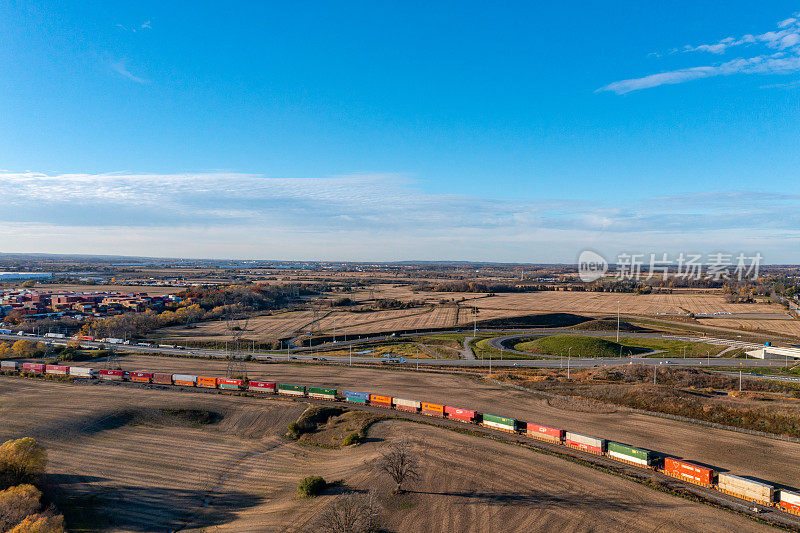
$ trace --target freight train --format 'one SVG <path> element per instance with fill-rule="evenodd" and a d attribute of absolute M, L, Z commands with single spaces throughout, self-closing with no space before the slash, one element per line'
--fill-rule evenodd
<path fill-rule="evenodd" d="M 131 371 L 33 363 L 21 363 L 14 361 L 0 361 L 0 372 L 33 375 L 67 376 L 79 379 L 97 379 L 109 381 L 127 381 L 152 384 L 303 397 L 362 405 L 369 405 L 393 410 L 419 414 L 481 426 L 591 453 L 629 464 L 658 471 L 675 478 L 722 492 L 746 501 L 779 508 L 787 512 L 800 516 L 800 492 L 778 489 L 765 482 L 714 470 L 713 468 L 643 448 L 631 446 L 627 444 L 504 416 L 451 406 L 358 391 L 338 390 L 334 388 L 232 378 L 138 371 Z"/>

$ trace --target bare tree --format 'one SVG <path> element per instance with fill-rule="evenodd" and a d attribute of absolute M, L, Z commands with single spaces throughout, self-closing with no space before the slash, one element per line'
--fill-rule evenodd
<path fill-rule="evenodd" d="M 337 497 L 334 501 L 321 515 L 315 530 L 320 530 L 326 533 L 369 533 L 377 530 L 380 508 L 376 495 L 372 492 L 365 494 L 351 493 Z"/>
<path fill-rule="evenodd" d="M 420 476 L 419 472 L 420 468 L 419 462 L 417 458 L 412 452 L 410 442 L 405 437 L 389 445 L 388 451 L 384 452 L 378 462 L 378 468 L 383 472 L 387 473 L 396 483 L 396 488 L 395 493 L 403 493 L 402 484 L 406 481 L 415 482 Z"/>

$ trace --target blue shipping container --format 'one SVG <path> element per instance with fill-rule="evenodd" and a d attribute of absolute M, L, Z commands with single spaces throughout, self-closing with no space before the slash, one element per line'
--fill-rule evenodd
<path fill-rule="evenodd" d="M 369 394 L 360 392 L 352 391 L 343 391 L 342 394 L 346 399 L 360 400 L 365 401 L 369 399 Z"/>

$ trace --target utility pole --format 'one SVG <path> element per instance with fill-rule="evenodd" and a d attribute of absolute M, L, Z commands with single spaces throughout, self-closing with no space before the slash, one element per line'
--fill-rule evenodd
<path fill-rule="evenodd" d="M 333 343 L 337 342 L 336 341 L 336 320 L 334 316 L 333 321 Z"/>
<path fill-rule="evenodd" d="M 502 362 L 503 358 L 503 348 L 501 343 L 500 352 L 500 359 Z"/>
<path fill-rule="evenodd" d="M 568 354 L 567 371 L 568 369 L 567 376 L 569 380 L 570 378 L 570 371 L 571 351 L 571 347 L 569 347 Z"/>
<path fill-rule="evenodd" d="M 619 343 L 620 323 L 620 300 L 618 300 L 618 308 L 617 321 L 617 325 L 616 342 Z"/>
<path fill-rule="evenodd" d="M 349 349 L 349 366 L 352 366 L 352 344 L 350 344 Z"/>
<path fill-rule="evenodd" d="M 743 391 L 742 390 L 742 371 L 740 368 L 739 377 L 739 392 Z"/>

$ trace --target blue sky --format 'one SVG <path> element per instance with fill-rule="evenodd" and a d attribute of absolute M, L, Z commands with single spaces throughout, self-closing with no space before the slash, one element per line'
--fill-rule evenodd
<path fill-rule="evenodd" d="M 767 262 L 796 262 L 800 235 L 800 134 L 800 3 L 688 3 L 594 2 L 568 7 L 518 3 L 408 2 L 250 3 L 234 4 L 139 2 L 129 6 L 72 2 L 0 2 L 0 191 L 7 207 L 0 210 L 0 251 L 335 260 L 460 259 L 535 262 L 572 262 L 586 247 L 612 256 L 624 252 L 762 252 Z"/>

